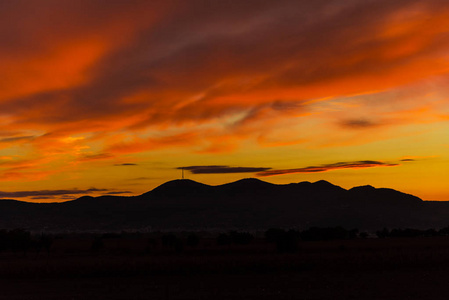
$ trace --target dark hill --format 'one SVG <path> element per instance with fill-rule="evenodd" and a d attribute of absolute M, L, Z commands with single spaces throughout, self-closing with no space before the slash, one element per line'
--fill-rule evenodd
<path fill-rule="evenodd" d="M 180 197 L 186 195 L 191 195 L 202 194 L 209 190 L 210 190 L 211 186 L 210 186 L 190 180 L 185 179 L 183 180 L 175 180 L 167 182 L 159 186 L 151 191 L 140 196 L 143 197 L 151 197 L 155 198 L 157 197 L 161 198 L 166 197 Z"/>
<path fill-rule="evenodd" d="M 356 227 L 362 230 L 373 230 L 385 227 L 410 227 L 417 228 L 444 227 L 448 225 L 449 203 L 425 202 L 416 197 L 390 189 L 379 189 L 369 186 L 358 187 L 347 190 L 325 181 L 295 183 L 283 185 L 272 184 L 256 179 L 249 178 L 218 186 L 210 186 L 190 180 L 176 180 L 165 183 L 149 192 L 133 197 L 106 196 L 96 197 L 85 196 L 76 200 L 60 203 L 37 204 L 7 200 L 0 201 L 0 228 L 11 228 L 20 227 L 33 230 L 75 230 L 79 231 L 90 230 L 184 230 L 217 229 L 223 230 L 234 229 L 266 229 L 272 227 L 283 227 L 306 228 L 313 226 L 333 226 Z"/>

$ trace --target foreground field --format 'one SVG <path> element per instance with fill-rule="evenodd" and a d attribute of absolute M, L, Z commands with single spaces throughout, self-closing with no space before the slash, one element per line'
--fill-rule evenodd
<path fill-rule="evenodd" d="M 216 246 L 212 241 L 202 241 L 199 246 L 187 248 L 181 253 L 170 252 L 156 247 L 150 250 L 145 247 L 146 239 L 106 240 L 103 251 L 91 252 L 90 241 L 79 239 L 55 241 L 49 254 L 45 253 L 3 253 L 0 259 L 0 299 L 241 299 L 446 299 L 449 295 L 447 284 L 449 277 L 449 238 L 443 237 L 427 238 L 366 239 L 320 242 L 301 242 L 297 253 L 277 254 L 273 245 L 257 239 L 247 245 Z"/>

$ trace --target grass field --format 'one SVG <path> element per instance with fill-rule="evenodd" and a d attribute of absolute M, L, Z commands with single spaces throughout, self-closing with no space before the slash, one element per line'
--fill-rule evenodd
<path fill-rule="evenodd" d="M 213 239 L 202 239 L 197 247 L 186 247 L 179 253 L 161 245 L 148 246 L 148 238 L 105 239 L 103 247 L 97 251 L 91 251 L 92 240 L 88 238 L 67 238 L 54 241 L 50 253 L 1 253 L 0 258 L 0 299 L 431 299 L 447 299 L 449 295 L 448 283 L 449 277 L 449 238 L 444 237 L 419 238 L 358 239 L 350 240 L 311 242 L 300 242 L 297 253 L 276 253 L 274 245 L 257 238 L 247 245 L 217 245 Z"/>

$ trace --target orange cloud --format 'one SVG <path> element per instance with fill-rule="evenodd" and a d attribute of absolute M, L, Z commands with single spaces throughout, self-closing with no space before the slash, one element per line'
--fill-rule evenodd
<path fill-rule="evenodd" d="M 37 54 L 33 57 L 13 58 L 5 58 L 3 61 L 0 55 L 1 72 L 5 79 L 1 81 L 0 88 L 0 100 L 6 101 L 9 99 L 55 90 L 70 88 L 86 82 L 89 76 L 88 71 L 91 66 L 105 53 L 106 45 L 100 40 L 83 40 L 55 46 L 49 53 Z"/>
<path fill-rule="evenodd" d="M 49 88 L 34 89 L 35 95 L 2 106 L 19 118 L 16 123 L 38 126 L 48 131 L 58 131 L 69 127 L 78 132 L 93 130 L 116 130 L 118 120 L 126 127 L 135 127 L 182 125 L 189 122 L 200 123 L 248 111 L 259 105 L 281 104 L 287 99 L 292 104 L 315 98 L 346 95 L 374 89 L 387 89 L 446 71 L 448 67 L 441 53 L 447 46 L 439 36 L 445 34 L 447 10 L 439 8 L 437 18 L 427 18 L 433 13 L 431 4 L 419 5 L 423 13 L 415 15 L 413 22 L 394 16 L 414 5 L 413 1 L 401 5 L 383 1 L 378 2 L 374 8 L 371 4 L 338 4 L 331 15 L 327 5 L 285 1 L 274 4 L 258 5 L 256 11 L 251 4 L 230 6 L 220 11 L 200 6 L 195 9 L 184 5 L 176 9 L 172 6 L 132 9 L 126 5 L 110 8 L 96 21 L 87 15 L 89 26 L 81 26 L 79 33 L 73 27 L 83 18 L 75 8 L 74 18 L 62 22 L 77 39 L 68 40 L 59 33 L 51 35 L 51 44 L 63 46 L 51 48 L 57 54 L 50 54 L 48 61 L 37 55 L 36 62 L 49 67 L 37 66 L 39 80 L 22 79 L 37 85 L 41 79 Z M 415 46 L 392 57 L 389 53 L 399 45 L 408 44 Z M 126 17 L 135 14 L 134 21 L 123 22 L 123 17 L 117 19 L 111 11 L 120 10 Z M 164 17 L 173 15 L 184 16 L 178 19 L 170 19 L 171 27 L 158 28 L 158 24 L 164 24 Z M 145 24 L 140 11 L 152 11 Z M 317 20 L 309 22 L 299 17 L 313 14 Z M 119 33 L 130 37 L 118 41 L 116 37 Z M 275 115 L 286 116 L 286 110 L 277 110 Z M 96 34 L 88 34 L 85 40 L 81 39 L 88 29 Z M 198 14 L 206 15 L 210 13 L 210 18 L 196 18 Z M 21 66 L 12 60 L 12 67 Z M 59 7 L 59 11 L 66 12 L 67 8 Z M 372 17 L 372 10 L 376 10 L 376 18 Z M 81 81 L 89 74 L 89 81 Z M 114 36 L 110 30 L 117 30 Z"/>
<path fill-rule="evenodd" d="M 129 142 L 123 142 L 113 145 L 108 148 L 109 152 L 121 154 L 126 153 L 133 153 L 160 149 L 173 147 L 188 146 L 193 144 L 197 141 L 198 137 L 196 133 L 192 132 L 189 132 L 172 135 L 159 137 L 149 138 L 136 138 Z"/>
<path fill-rule="evenodd" d="M 312 166 L 301 168 L 292 169 L 270 170 L 263 171 L 257 173 L 257 176 L 263 176 L 261 177 L 300 173 L 309 173 L 324 172 L 341 169 L 355 169 L 364 168 L 381 167 L 385 167 L 398 166 L 398 164 L 387 163 L 378 161 L 357 161 L 353 162 L 340 162 L 331 164 L 327 164 L 319 166 Z"/>
<path fill-rule="evenodd" d="M 9 3 L 0 10 L 0 77 L 4 79 L 0 84 L 0 155 L 9 156 L 18 149 L 33 159 L 45 159 L 45 165 L 34 166 L 33 172 L 46 172 L 56 166 L 100 160 L 126 161 L 128 154 L 165 150 L 204 154 L 238 153 L 242 147 L 328 147 L 347 146 L 402 136 L 407 131 L 395 131 L 395 127 L 445 121 L 449 112 L 444 107 L 449 91 L 439 80 L 444 81 L 449 71 L 447 56 L 449 48 L 449 5 L 441 0 L 370 1 L 260 1 L 256 0 L 227 2 L 213 1 L 205 5 L 203 1 L 161 1 L 113 2 L 105 6 L 103 1 L 59 2 L 43 0 L 38 3 Z M 24 171 L 4 170 L 8 178 L 38 177 Z M 434 94 L 414 96 L 417 84 Z M 292 169 L 301 171 L 331 170 L 332 166 Z"/>
<path fill-rule="evenodd" d="M 206 166 L 191 166 L 179 167 L 176 169 L 189 171 L 193 174 L 219 174 L 240 173 L 251 173 L 267 171 L 272 168 L 260 167 L 237 167 L 218 165 L 210 165 Z"/>

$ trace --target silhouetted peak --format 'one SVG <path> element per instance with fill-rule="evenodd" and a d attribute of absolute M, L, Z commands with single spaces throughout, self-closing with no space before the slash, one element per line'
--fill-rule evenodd
<path fill-rule="evenodd" d="M 157 187 L 156 189 L 165 188 L 181 188 L 192 187 L 205 186 L 207 185 L 188 179 L 178 179 L 170 181 L 169 181 Z"/>
<path fill-rule="evenodd" d="M 362 185 L 364 186 L 359 186 L 351 188 L 350 191 L 368 191 L 366 192 L 376 190 L 376 188 L 370 185 Z"/>
<path fill-rule="evenodd" d="M 66 202 L 74 202 L 72 201 L 81 202 L 85 202 L 90 201 L 94 199 L 94 197 L 90 196 L 86 196 L 88 195 L 84 196 L 83 196 L 74 200 L 68 201 Z"/>
<path fill-rule="evenodd" d="M 313 183 L 312 185 L 315 187 L 319 187 L 320 189 L 333 190 L 345 190 L 339 186 L 333 184 L 325 180 L 320 180 L 318 181 Z"/>
<path fill-rule="evenodd" d="M 210 188 L 210 186 L 188 179 L 179 179 L 175 180 L 169 181 L 157 187 L 151 191 L 144 194 L 141 196 L 152 194 L 154 195 L 159 194 L 163 194 L 169 196 L 174 196 L 178 195 L 194 193 L 198 191 L 202 190 L 206 188 Z"/>
<path fill-rule="evenodd" d="M 263 185 L 272 185 L 272 184 L 261 180 L 256 178 L 245 178 L 234 182 L 234 184 L 243 184 L 258 185 L 262 184 Z"/>
<path fill-rule="evenodd" d="M 244 178 L 236 181 L 237 182 L 250 182 L 254 183 L 258 182 L 259 184 L 260 182 L 267 183 L 259 179 L 255 178 Z"/>
<path fill-rule="evenodd" d="M 303 182 L 294 183 L 290 183 L 285 185 L 285 186 L 293 188 L 305 188 L 313 186 L 313 184 L 311 182 L 307 181 L 301 181 Z"/>
<path fill-rule="evenodd" d="M 390 188 L 377 188 L 379 189 L 375 189 L 380 193 L 385 195 L 388 194 L 392 196 L 401 197 L 403 197 L 408 199 L 412 199 L 418 202 L 422 202 L 423 200 L 420 198 L 416 196 L 398 191 Z"/>
<path fill-rule="evenodd" d="M 330 186 L 336 186 L 331 183 L 325 180 L 320 180 L 314 183 L 315 185 Z"/>
<path fill-rule="evenodd" d="M 361 199 L 370 199 L 376 202 L 384 202 L 389 204 L 387 205 L 401 205 L 405 203 L 412 204 L 412 203 L 417 204 L 421 203 L 423 201 L 418 197 L 398 191 L 393 189 L 387 188 L 376 188 L 370 185 L 361 186 L 355 187 L 349 190 L 350 195 L 358 197 Z"/>
<path fill-rule="evenodd" d="M 254 178 L 245 178 L 234 182 L 222 185 L 220 186 L 223 187 L 241 188 L 250 189 L 254 189 L 262 187 L 274 186 L 274 184 L 270 183 Z"/>

